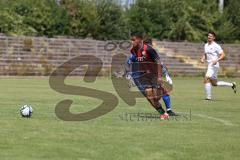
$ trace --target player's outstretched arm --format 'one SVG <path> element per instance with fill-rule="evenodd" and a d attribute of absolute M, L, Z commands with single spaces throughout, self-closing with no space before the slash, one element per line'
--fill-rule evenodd
<path fill-rule="evenodd" d="M 202 64 L 203 63 L 204 63 L 206 59 L 206 54 L 203 54 L 200 60 Z"/>
<path fill-rule="evenodd" d="M 213 65 L 218 64 L 216 63 L 224 59 L 225 58 L 225 54 L 223 50 L 222 52 L 218 53 L 220 54 L 220 57 L 215 60 L 212 61 L 212 63 Z"/>

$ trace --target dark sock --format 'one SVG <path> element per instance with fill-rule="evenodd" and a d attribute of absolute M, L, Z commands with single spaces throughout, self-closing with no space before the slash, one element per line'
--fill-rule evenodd
<path fill-rule="evenodd" d="M 155 108 L 160 114 L 164 114 L 165 112 L 165 110 L 160 106 L 159 108 Z"/>

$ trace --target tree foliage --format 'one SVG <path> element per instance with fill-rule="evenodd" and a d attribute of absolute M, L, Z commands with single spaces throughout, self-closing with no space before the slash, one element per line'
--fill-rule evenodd
<path fill-rule="evenodd" d="M 130 32 L 141 32 L 160 40 L 186 41 L 202 41 L 206 39 L 206 33 L 211 30 L 216 32 L 219 40 L 231 42 L 239 41 L 240 33 L 240 2 L 237 0 L 225 0 L 225 5 L 224 12 L 220 14 L 218 7 L 218 0 L 211 1 L 205 0 L 199 0 L 195 1 L 189 0 L 136 0 L 135 4 L 128 8 L 123 8 L 113 0 L 61 0 L 61 4 L 57 4 L 55 0 L 43 0 L 39 1 L 31 0 L 0 0 L 0 32 L 9 35 L 19 35 L 46 36 L 50 37 L 58 35 L 80 37 L 84 38 L 89 37 L 96 39 L 106 40 L 111 39 L 127 39 Z"/>
<path fill-rule="evenodd" d="M 12 35 L 29 35 L 40 36 L 47 35 L 45 36 L 62 35 L 67 34 L 67 24 L 68 24 L 66 11 L 61 8 L 57 7 L 54 0 L 43 0 L 39 1 L 29 0 L 13 0 L 9 1 L 5 0 L 1 0 L 0 4 L 1 6 L 0 15 L 1 19 L 0 24 L 0 28 L 1 32 Z"/>

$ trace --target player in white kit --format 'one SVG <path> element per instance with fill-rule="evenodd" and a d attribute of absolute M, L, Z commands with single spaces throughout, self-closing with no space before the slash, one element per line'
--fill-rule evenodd
<path fill-rule="evenodd" d="M 204 79 L 206 98 L 206 100 L 210 100 L 212 99 L 211 92 L 211 86 L 216 86 L 231 87 L 233 90 L 235 94 L 236 92 L 236 83 L 234 82 L 229 82 L 219 81 L 217 80 L 217 76 L 219 68 L 219 61 L 220 61 L 225 58 L 225 54 L 220 45 L 215 42 L 215 36 L 216 36 L 214 32 L 209 32 L 208 35 L 208 42 L 205 44 L 204 49 L 204 53 L 201 59 L 201 61 L 203 64 L 206 60 L 208 64 L 208 65 L 206 74 Z"/>

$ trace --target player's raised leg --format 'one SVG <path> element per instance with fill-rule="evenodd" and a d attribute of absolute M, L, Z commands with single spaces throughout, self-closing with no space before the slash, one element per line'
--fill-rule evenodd
<path fill-rule="evenodd" d="M 233 90 L 235 94 L 237 90 L 236 87 L 236 83 L 234 82 L 229 82 L 221 81 L 217 81 L 217 86 L 224 87 L 231 87 Z"/>
<path fill-rule="evenodd" d="M 219 81 L 217 80 L 217 76 L 219 68 L 219 66 L 217 65 L 211 65 L 211 63 L 208 67 L 208 70 L 206 76 L 210 77 L 209 79 L 212 85 L 212 86 L 227 87 L 232 88 L 234 92 L 235 94 L 236 92 L 236 83 L 234 82 Z"/>

